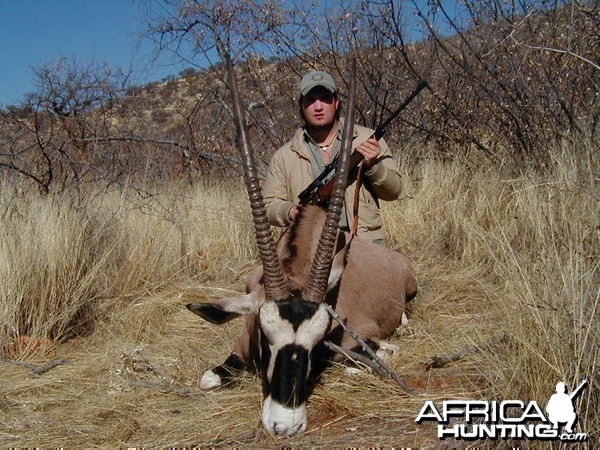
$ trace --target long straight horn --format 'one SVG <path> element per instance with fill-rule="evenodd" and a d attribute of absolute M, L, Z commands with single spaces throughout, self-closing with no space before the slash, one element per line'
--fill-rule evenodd
<path fill-rule="evenodd" d="M 353 138 L 353 132 L 355 108 L 356 63 L 353 59 L 351 79 L 349 87 L 348 111 L 344 125 L 338 166 L 325 222 L 318 245 L 315 257 L 311 266 L 307 283 L 303 297 L 307 301 L 320 302 L 324 301 L 325 293 L 333 259 L 333 252 L 344 199 L 344 195 L 347 185 L 351 150 Z"/>
<path fill-rule="evenodd" d="M 249 139 L 242 106 L 233 65 L 229 53 L 224 54 L 229 86 L 232 95 L 234 119 L 236 129 L 238 145 L 242 158 L 245 182 L 252 210 L 257 244 L 263 267 L 265 283 L 265 295 L 267 300 L 282 300 L 287 298 L 288 294 L 285 284 L 281 264 L 276 253 L 275 245 L 266 213 L 258 176 L 255 166 L 252 148 Z"/>

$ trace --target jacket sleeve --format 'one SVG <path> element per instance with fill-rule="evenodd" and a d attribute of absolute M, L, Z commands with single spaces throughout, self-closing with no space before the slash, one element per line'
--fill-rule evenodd
<path fill-rule="evenodd" d="M 402 187 L 400 172 L 393 158 L 390 150 L 384 139 L 380 140 L 382 151 L 376 164 L 364 173 L 365 174 L 379 199 L 389 201 L 396 200 L 400 195 Z"/>
<path fill-rule="evenodd" d="M 288 192 L 284 162 L 281 151 L 277 151 L 273 156 L 266 176 L 263 188 L 263 193 L 266 209 L 268 219 L 271 225 L 284 227 L 290 225 L 288 213 L 294 204 L 288 200 Z"/>

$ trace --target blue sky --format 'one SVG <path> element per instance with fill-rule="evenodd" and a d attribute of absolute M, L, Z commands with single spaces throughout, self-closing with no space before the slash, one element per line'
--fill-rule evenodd
<path fill-rule="evenodd" d="M 144 30 L 143 15 L 138 5 L 130 0 L 0 0 L 0 106 L 15 104 L 22 100 L 25 93 L 33 91 L 31 67 L 38 67 L 62 57 L 72 58 L 82 65 L 107 63 L 111 67 L 132 68 L 138 79 L 131 80 L 136 84 L 151 80 L 159 80 L 171 74 L 177 74 L 188 65 L 173 66 L 168 63 L 147 65 L 152 49 L 152 43 L 145 41 L 140 46 L 140 33 Z"/>
<path fill-rule="evenodd" d="M 0 107 L 19 103 L 27 92 L 34 91 L 32 69 L 65 57 L 73 60 L 83 67 L 93 64 L 99 67 L 106 63 L 112 68 L 121 68 L 125 71 L 131 70 L 134 76 L 130 81 L 133 86 L 162 79 L 170 75 L 176 75 L 192 64 L 188 63 L 173 65 L 166 54 L 161 61 L 148 65 L 153 49 L 152 43 L 140 37 L 145 28 L 144 15 L 138 3 L 131 0 L 0 0 Z M 326 7 L 330 0 L 315 1 L 319 6 Z M 421 4 L 426 5 L 426 0 L 416 0 Z M 287 0 L 292 3 L 305 0 Z M 457 2 L 449 1 L 451 5 Z"/>

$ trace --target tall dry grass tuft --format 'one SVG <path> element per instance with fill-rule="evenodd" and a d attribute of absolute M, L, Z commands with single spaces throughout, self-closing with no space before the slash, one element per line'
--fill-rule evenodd
<path fill-rule="evenodd" d="M 504 394 L 535 399 L 545 404 L 557 382 L 564 381 L 571 392 L 585 379 L 589 382 L 578 401 L 582 430 L 596 436 L 600 428 L 600 383 L 599 379 L 600 341 L 600 330 L 597 325 L 600 296 L 600 217 L 598 181 L 593 179 L 593 174 L 598 174 L 598 166 L 589 166 L 590 160 L 575 155 L 592 154 L 592 148 L 561 147 L 554 150 L 555 157 L 548 176 L 542 177 L 531 174 L 511 181 L 512 191 L 506 202 L 506 213 L 494 216 L 500 232 L 494 247 L 496 256 L 495 272 L 500 280 L 505 280 L 505 313 L 508 320 L 514 324 L 510 333 L 512 348 L 506 359 L 497 361 L 497 369 L 502 375 L 495 388 Z M 513 217 L 513 226 L 501 226 L 504 217 Z"/>
<path fill-rule="evenodd" d="M 4 207 L 3 227 L 0 231 L 0 303 L 2 322 L 0 337 L 5 348 L 21 336 L 60 341 L 90 332 L 98 320 L 122 306 L 154 292 L 171 289 L 180 282 L 191 280 L 201 283 L 238 270 L 235 266 L 254 259 L 251 236 L 246 229 L 245 211 L 239 210 L 241 189 L 220 182 L 195 185 L 191 188 L 179 184 L 168 186 L 159 193 L 143 192 L 129 188 L 118 192 L 92 193 L 83 202 L 68 195 L 42 197 L 32 194 L 22 194 L 18 202 L 12 189 L 2 190 L 0 202 Z"/>
<path fill-rule="evenodd" d="M 453 316 L 449 324 L 441 317 L 440 326 L 449 325 L 447 337 L 487 349 L 487 367 L 482 370 L 489 384 L 488 396 L 498 399 L 532 399 L 545 406 L 557 382 L 562 381 L 573 391 L 584 378 L 589 381 L 588 387 L 578 401 L 582 431 L 597 435 L 600 428 L 600 388 L 598 364 L 600 357 L 600 330 L 597 325 L 600 290 L 600 193 L 598 189 L 598 163 L 592 164 L 593 145 L 584 141 L 553 148 L 553 159 L 543 174 L 530 172 L 514 176 L 514 170 L 479 162 L 472 164 L 468 158 L 448 162 L 429 160 L 414 166 L 403 166 L 406 184 L 404 200 L 386 208 L 386 226 L 392 244 L 418 260 L 420 284 L 427 293 L 434 288 L 433 304 L 426 305 L 426 313 Z M 452 352 L 452 341 L 440 345 L 440 351 Z M 507 347 L 497 345 L 503 337 Z M 468 315 L 470 324 L 460 320 Z M 473 317 L 473 309 L 478 309 L 480 313 Z"/>

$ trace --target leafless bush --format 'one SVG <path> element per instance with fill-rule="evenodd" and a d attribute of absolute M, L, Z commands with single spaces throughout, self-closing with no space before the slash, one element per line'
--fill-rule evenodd
<path fill-rule="evenodd" d="M 82 66 L 65 58 L 34 70 L 34 82 L 37 91 L 28 94 L 20 110 L 29 114 L 8 111 L 2 114 L 2 126 L 5 134 L 0 155 L 0 167 L 4 169 L 24 176 L 33 181 L 42 192 L 58 191 L 102 178 L 109 178 L 111 155 L 107 155 L 107 150 L 93 143 L 95 137 L 109 133 L 108 113 L 112 110 L 115 100 L 127 82 L 127 76 L 119 72 L 114 72 L 105 67 L 99 68 L 93 65 Z"/>
<path fill-rule="evenodd" d="M 454 128 L 464 128 L 465 133 L 478 136 L 479 141 L 493 151 L 495 146 L 501 146 L 519 161 L 532 161 L 539 167 L 547 162 L 547 150 L 550 143 L 569 137 L 574 133 L 589 133 L 596 136 L 599 110 L 598 106 L 599 66 L 592 61 L 599 51 L 596 31 L 599 10 L 597 3 L 584 4 L 575 2 L 530 2 L 506 3 L 486 1 L 482 2 L 466 2 L 466 26 L 452 18 L 442 2 L 435 2 L 436 11 L 448 23 L 452 36 L 444 37 L 434 29 L 434 23 L 421 14 L 433 38 L 437 64 L 436 77 L 440 80 L 447 80 L 447 85 L 438 89 L 438 97 L 456 117 Z"/>
<path fill-rule="evenodd" d="M 420 79 L 428 80 L 430 88 L 388 128 L 386 137 L 398 154 L 416 158 L 429 155 L 448 157 L 475 147 L 484 156 L 498 161 L 512 159 L 519 171 L 526 163 L 542 169 L 548 162 L 547 150 L 553 142 L 581 136 L 593 142 L 597 140 L 600 111 L 597 25 L 599 8 L 598 2 L 539 2 L 530 0 L 508 3 L 487 0 L 480 2 L 411 2 L 348 0 L 322 10 L 314 6 L 247 0 L 235 3 L 216 0 L 190 2 L 163 0 L 155 11 L 148 2 L 148 36 L 156 41 L 158 52 L 168 52 L 191 63 L 182 79 L 150 83 L 143 87 L 129 88 L 127 76 L 104 67 L 82 66 L 63 59 L 36 69 L 37 89 L 21 106 L 2 111 L 0 169 L 29 178 L 43 192 L 57 191 L 100 179 L 110 184 L 127 178 L 162 180 L 182 176 L 192 181 L 210 173 L 235 174 L 239 171 L 229 107 L 217 46 L 222 45 L 235 57 L 247 111 L 247 117 L 259 163 L 265 168 L 273 152 L 287 140 L 299 123 L 296 87 L 301 74 L 313 67 L 328 70 L 336 76 L 343 97 L 350 58 L 357 58 L 359 78 L 358 121 L 375 128 L 404 99 Z"/>

